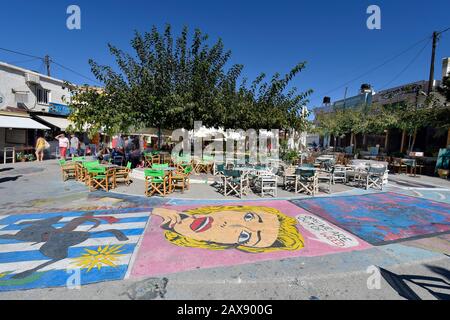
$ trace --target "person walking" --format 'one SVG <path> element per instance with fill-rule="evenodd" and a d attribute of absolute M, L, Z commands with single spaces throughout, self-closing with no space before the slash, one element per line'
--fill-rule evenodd
<path fill-rule="evenodd" d="M 66 156 L 67 150 L 69 146 L 70 142 L 68 138 L 66 137 L 64 133 L 61 133 L 61 134 L 55 137 L 55 139 L 59 141 L 59 145 L 60 155 L 61 159 L 66 160 Z"/>
<path fill-rule="evenodd" d="M 78 151 L 80 147 L 80 142 L 78 138 L 77 138 L 75 134 L 73 134 L 71 135 L 70 144 L 70 156 L 73 157 L 78 155 Z"/>
<path fill-rule="evenodd" d="M 43 137 L 42 135 L 39 135 L 37 140 L 35 148 L 36 150 L 35 155 L 36 153 L 36 161 L 41 162 L 43 161 L 44 155 L 44 151 L 46 147 L 47 143 L 47 142 Z"/>

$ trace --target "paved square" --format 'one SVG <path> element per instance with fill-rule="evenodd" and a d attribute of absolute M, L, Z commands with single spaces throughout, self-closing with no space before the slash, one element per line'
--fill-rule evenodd
<path fill-rule="evenodd" d="M 450 231 L 450 204 L 387 192 L 363 195 L 328 197 L 300 200 L 292 200 L 293 203 L 313 214 L 317 215 L 342 228 L 356 235 L 362 239 L 374 245 L 379 245 L 395 241 L 443 233 Z"/>

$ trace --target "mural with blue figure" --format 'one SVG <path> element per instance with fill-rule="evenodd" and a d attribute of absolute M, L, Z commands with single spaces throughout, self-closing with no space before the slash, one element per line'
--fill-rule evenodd
<path fill-rule="evenodd" d="M 450 232 L 450 204 L 398 194 L 390 192 L 353 196 L 348 196 L 292 200 L 294 204 L 314 214 L 322 217 L 336 225 L 352 233 L 373 245 L 380 245 L 392 242 Z"/>
<path fill-rule="evenodd" d="M 127 271 L 132 255 L 149 219 L 151 208 L 122 208 L 118 209 L 25 214 L 4 216 L 0 217 L 0 291 L 16 290 L 49 287 L 66 286 L 72 274 L 78 273 L 79 285 L 109 280 L 118 280 L 123 279 Z"/>

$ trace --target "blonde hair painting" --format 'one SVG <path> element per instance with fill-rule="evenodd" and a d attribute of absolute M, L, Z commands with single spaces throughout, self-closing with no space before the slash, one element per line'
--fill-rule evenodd
<path fill-rule="evenodd" d="M 278 210 L 273 208 L 260 206 L 208 206 L 184 211 L 183 213 L 191 216 L 200 215 L 206 216 L 213 215 L 217 212 L 226 211 L 245 212 L 258 210 L 270 214 L 276 215 L 280 224 L 276 241 L 269 247 L 259 248 L 236 244 L 233 245 L 216 243 L 209 241 L 196 240 L 182 235 L 176 232 L 167 230 L 165 232 L 165 238 L 170 242 L 176 245 L 184 247 L 199 248 L 214 250 L 224 250 L 234 248 L 244 252 L 253 253 L 264 253 L 280 251 L 296 251 L 304 248 L 304 240 L 297 228 L 297 220 L 282 213 Z"/>

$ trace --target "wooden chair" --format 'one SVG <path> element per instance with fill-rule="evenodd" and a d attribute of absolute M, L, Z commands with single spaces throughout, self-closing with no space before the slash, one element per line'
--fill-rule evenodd
<path fill-rule="evenodd" d="M 155 154 L 153 155 L 152 155 L 151 159 L 151 163 L 152 165 L 157 164 L 161 164 L 161 156 L 159 154 Z"/>
<path fill-rule="evenodd" d="M 76 179 L 76 164 L 71 162 L 67 162 L 66 160 L 62 159 L 58 161 L 61 169 L 63 181 L 66 181 L 70 179 Z"/>
<path fill-rule="evenodd" d="M 277 198 L 278 177 L 274 174 L 262 174 L 264 175 L 259 175 L 255 180 L 255 187 L 260 193 L 262 198 L 265 195 L 270 195 Z"/>
<path fill-rule="evenodd" d="M 398 174 L 402 174 L 403 173 L 407 174 L 408 173 L 407 166 L 404 162 L 403 159 L 399 158 L 393 158 L 391 164 L 394 170 L 394 173 L 396 170 Z"/>
<path fill-rule="evenodd" d="M 365 186 L 366 190 L 370 188 L 373 188 L 383 190 L 383 178 L 387 168 L 383 166 L 378 167 L 372 166 L 368 168 L 368 172 L 366 175 Z"/>
<path fill-rule="evenodd" d="M 132 171 L 131 168 L 132 163 L 130 162 L 128 162 L 126 167 L 122 167 L 115 169 L 114 174 L 114 183 L 113 187 L 115 188 L 116 187 L 118 182 L 123 182 L 127 185 L 131 184 L 130 175 Z"/>
<path fill-rule="evenodd" d="M 89 191 L 98 190 L 96 189 L 101 189 L 107 192 L 109 191 L 110 187 L 110 183 L 114 184 L 112 177 L 113 177 L 113 173 L 108 169 L 105 167 L 95 167 L 91 166 L 93 167 L 87 167 L 88 175 L 88 179 Z"/>
<path fill-rule="evenodd" d="M 247 195 L 250 187 L 248 176 L 248 174 L 245 174 L 237 170 L 224 170 L 224 196 L 229 196 L 227 195 L 233 194 L 238 195 L 241 199 L 243 195 Z"/>
<path fill-rule="evenodd" d="M 287 166 L 284 168 L 283 177 L 283 186 L 285 190 L 291 190 L 295 188 L 295 183 L 296 177 L 295 173 L 296 167 L 294 166 Z"/>
<path fill-rule="evenodd" d="M 150 168 L 151 168 L 152 164 L 152 154 L 146 153 L 144 153 L 144 166 Z"/>
<path fill-rule="evenodd" d="M 168 177 L 164 171 L 164 170 L 148 169 L 144 170 L 145 180 L 145 196 L 151 196 L 156 193 L 164 197 L 168 193 L 169 181 Z"/>
<path fill-rule="evenodd" d="M 318 193 L 318 176 L 316 170 L 312 169 L 307 170 L 303 169 L 298 169 L 296 170 L 295 193 L 298 193 L 305 192 L 305 194 L 314 196 L 317 191 Z"/>
<path fill-rule="evenodd" d="M 173 174 L 171 178 L 172 184 L 172 188 L 177 189 L 175 188 L 180 188 L 184 194 L 185 189 L 190 189 L 190 175 L 193 171 L 193 167 L 191 166 L 187 166 L 181 171 L 176 171 L 174 175 Z"/>

